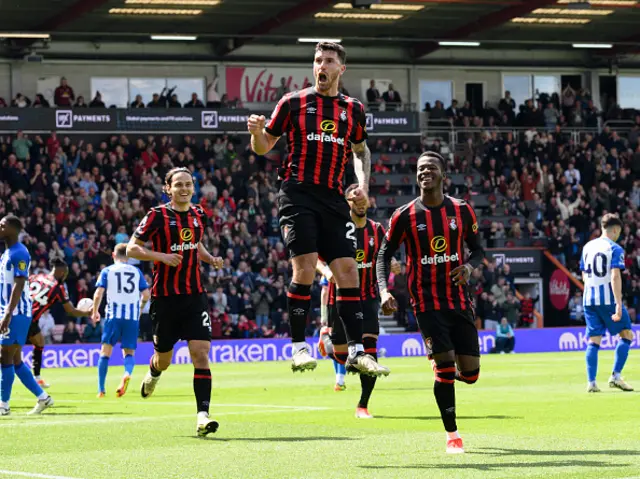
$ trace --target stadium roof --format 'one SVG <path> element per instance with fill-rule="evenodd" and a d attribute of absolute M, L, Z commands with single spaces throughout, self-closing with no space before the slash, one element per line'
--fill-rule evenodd
<path fill-rule="evenodd" d="M 340 38 L 348 45 L 387 45 L 405 47 L 415 60 L 443 47 L 437 41 L 458 41 L 479 42 L 483 49 L 542 48 L 571 49 L 573 43 L 598 43 L 613 44 L 612 52 L 640 51 L 640 35 L 636 34 L 640 21 L 640 2 L 632 0 L 595 0 L 587 1 L 561 0 L 384 0 L 368 9 L 353 9 L 350 1 L 321 0 L 22 0 L 18 2 L 4 2 L 0 19 L 0 32 L 37 32 L 51 34 L 51 41 L 136 42 L 151 42 L 150 34 L 176 34 L 197 36 L 196 42 L 211 43 L 220 57 L 246 44 L 296 44 L 299 37 Z M 7 39 L 14 51 L 27 49 L 33 40 Z"/>

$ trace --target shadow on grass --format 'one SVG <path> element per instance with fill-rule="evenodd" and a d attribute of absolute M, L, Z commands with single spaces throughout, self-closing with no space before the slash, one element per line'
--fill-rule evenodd
<path fill-rule="evenodd" d="M 467 463 L 463 464 L 450 463 L 436 464 L 420 464 L 400 466 L 359 466 L 360 468 L 365 469 L 381 470 L 390 469 L 423 469 L 427 470 L 432 469 L 460 469 L 484 471 L 501 471 L 507 468 L 515 468 L 522 469 L 546 467 L 553 468 L 580 467 L 607 468 L 613 467 L 618 468 L 630 466 L 632 464 L 609 464 L 598 461 L 576 460 L 566 460 L 568 461 L 556 462 L 549 461 L 537 462 L 507 463 L 483 464 L 471 464 Z"/>
<path fill-rule="evenodd" d="M 177 436 L 175 437 L 183 438 L 214 441 L 225 442 L 302 442 L 325 441 L 349 441 L 353 440 L 352 438 L 340 437 L 333 437 L 321 436 L 317 437 L 313 436 L 305 437 L 257 437 L 235 438 L 228 438 L 216 436 L 197 437 L 195 436 Z"/>
<path fill-rule="evenodd" d="M 588 455 L 625 456 L 636 456 L 640 455 L 640 450 L 609 450 L 607 449 L 593 450 L 534 450 L 520 449 L 480 447 L 470 453 L 476 455 L 508 456 L 515 455 L 540 456 L 581 456 Z"/>
<path fill-rule="evenodd" d="M 438 421 L 442 420 L 440 416 L 393 416 L 375 415 L 376 419 L 404 420 L 418 420 L 431 421 L 431 420 Z M 493 420 L 502 420 L 525 419 L 521 416 L 493 415 L 488 415 L 486 416 L 457 416 L 457 419 L 462 420 L 484 420 L 488 419 Z"/>

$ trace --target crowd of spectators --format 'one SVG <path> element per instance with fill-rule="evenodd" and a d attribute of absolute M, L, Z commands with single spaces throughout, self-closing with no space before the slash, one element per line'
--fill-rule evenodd
<path fill-rule="evenodd" d="M 211 252 L 225 257 L 225 268 L 216 272 L 203 265 L 210 296 L 214 337 L 270 337 L 287 334 L 286 287 L 290 279 L 289 262 L 278 228 L 275 170 L 266 158 L 254 156 L 242 138 L 223 136 L 200 139 L 190 136 L 177 139 L 164 135 L 143 137 L 114 136 L 97 141 L 51 135 L 30 137 L 21 132 L 0 138 L 0 216 L 12 212 L 25 219 L 25 242 L 33 254 L 35 271 L 45 270 L 49 259 L 60 256 L 70 265 L 69 288 L 73 302 L 92 295 L 97 272 L 111 262 L 110 254 L 115 244 L 125 242 L 150 207 L 167 199 L 162 190 L 164 174 L 173 166 L 187 166 L 197 178 L 195 200 L 204 206 L 211 221 L 204 241 Z M 606 212 L 618 212 L 626 225 L 620 241 L 626 251 L 627 271 L 623 274 L 625 298 L 635 317 L 640 301 L 640 150 L 640 122 L 624 137 L 606 127 L 598 134 L 584 134 L 578 143 L 558 128 L 551 132 L 531 128 L 519 137 L 490 130 L 469 136 L 459 154 L 449 155 L 448 171 L 469 175 L 464 186 L 446 182 L 447 192 L 473 202 L 475 194 L 491 194 L 490 206 L 479 214 L 484 220 L 499 214 L 518 215 L 525 225 L 494 222 L 482 232 L 487 247 L 504 238 L 543 238 L 554 257 L 577 275 L 581 245 L 600 234 L 598 219 Z M 491 264 L 475 273 L 473 286 L 478 300 L 478 316 L 492 327 L 505 316 L 513 327 L 533 324 L 529 297 L 517 302 L 508 271 L 493 272 Z M 371 141 L 376 173 L 414 173 L 416 154 L 427 149 L 446 153 L 456 147 L 439 141 L 415 141 L 390 138 Z M 407 313 L 406 274 L 405 270 L 391 281 L 400 299 L 399 324 L 414 328 L 414 319 Z M 376 196 L 408 193 L 385 186 L 373 188 L 370 214 L 383 222 L 391 210 L 376 206 Z M 312 292 L 314 314 L 307 333 L 316 333 L 320 292 L 317 287 Z M 582 316 L 577 300 L 570 302 L 571 320 L 580 321 Z M 409 153 L 395 164 L 386 164 L 386 153 Z M 471 179 L 480 174 L 484 180 L 478 187 Z M 140 265 L 148 275 L 150 264 Z"/>

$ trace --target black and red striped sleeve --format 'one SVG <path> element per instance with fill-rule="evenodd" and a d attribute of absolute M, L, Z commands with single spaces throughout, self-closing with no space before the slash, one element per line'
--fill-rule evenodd
<path fill-rule="evenodd" d="M 149 241 L 156 232 L 162 227 L 163 221 L 162 215 L 155 209 L 151 209 L 147 214 L 140 222 L 133 235 L 135 238 L 145 242 Z"/>
<path fill-rule="evenodd" d="M 469 264 L 475 269 L 484 261 L 485 253 L 481 241 L 476 215 L 472 207 L 467 203 L 465 202 L 461 204 L 461 212 L 463 223 L 464 238 L 470 252 L 469 258 L 467 262 Z"/>
<path fill-rule="evenodd" d="M 58 300 L 63 304 L 64 304 L 70 301 L 67 287 L 65 283 L 59 283 L 57 286 L 58 291 L 57 292 Z"/>
<path fill-rule="evenodd" d="M 391 259 L 405 240 L 405 234 L 408 228 L 407 211 L 407 207 L 402 207 L 394 212 L 389 221 L 389 226 L 378 252 L 376 267 L 377 280 L 380 293 L 388 288 L 388 281 L 390 270 Z"/>
<path fill-rule="evenodd" d="M 266 132 L 274 137 L 280 137 L 286 132 L 290 124 L 290 117 L 291 111 L 289 99 L 290 99 L 290 95 L 284 95 L 277 104 L 265 128 Z"/>
<path fill-rule="evenodd" d="M 354 117 L 352 122 L 354 122 L 351 134 L 349 140 L 352 144 L 357 144 L 361 143 L 367 139 L 368 135 L 366 129 L 366 116 L 364 107 L 362 103 L 358 102 L 354 105 L 353 112 Z"/>

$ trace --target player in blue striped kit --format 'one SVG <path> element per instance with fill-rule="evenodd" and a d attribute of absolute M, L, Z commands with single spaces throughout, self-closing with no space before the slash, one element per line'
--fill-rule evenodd
<path fill-rule="evenodd" d="M 600 392 L 596 382 L 599 349 L 602 335 L 608 330 L 612 336 L 619 334 L 620 339 L 615 350 L 615 357 L 612 375 L 609 380 L 609 386 L 618 388 L 624 391 L 634 391 L 623 379 L 621 373 L 627 359 L 633 336 L 629 314 L 622 302 L 622 279 L 621 272 L 625 269 L 623 248 L 616 243 L 622 230 L 623 223 L 617 215 L 605 214 L 601 221 L 602 236 L 587 243 L 583 248 L 580 265 L 585 288 L 583 301 L 586 323 L 586 334 L 589 340 L 586 353 L 588 383 L 587 392 Z"/>
<path fill-rule="evenodd" d="M 116 393 L 117 398 L 123 396 L 126 392 L 134 367 L 135 362 L 134 355 L 138 339 L 140 313 L 150 298 L 149 286 L 141 271 L 136 267 L 127 263 L 126 244 L 120 244 L 115 247 L 113 255 L 114 264 L 104 269 L 101 273 L 96 284 L 96 291 L 94 295 L 93 317 L 96 322 L 100 320 L 99 308 L 106 291 L 107 301 L 105 309 L 105 319 L 103 327 L 101 355 L 98 365 L 99 378 L 98 383 L 98 398 L 104 397 L 106 393 L 105 385 L 108 368 L 108 363 L 114 346 L 119 340 L 123 351 L 125 372 Z"/>
<path fill-rule="evenodd" d="M 13 384 L 16 374 L 21 381 L 39 400 L 28 415 L 39 414 L 54 404 L 53 399 L 39 386 L 30 370 L 22 361 L 21 350 L 26 341 L 32 317 L 32 302 L 30 297 L 28 279 L 31 260 L 28 250 L 18 239 L 23 226 L 19 218 L 13 215 L 7 215 L 0 222 L 0 239 L 4 241 L 6 247 L 0 259 L 0 360 L 1 364 L 0 383 L 0 416 L 10 416 L 10 401 Z"/>

